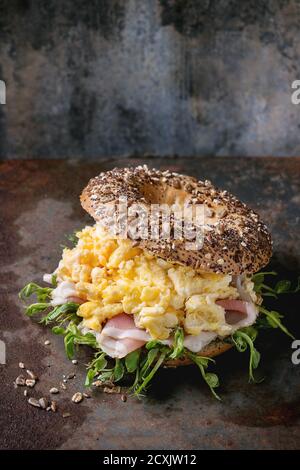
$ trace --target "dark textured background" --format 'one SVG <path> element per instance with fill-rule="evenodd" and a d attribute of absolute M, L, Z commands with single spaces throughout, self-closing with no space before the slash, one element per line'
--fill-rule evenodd
<path fill-rule="evenodd" d="M 0 105 L 0 158 L 53 157 L 75 157 L 108 158 L 112 156 L 139 155 L 167 156 L 174 155 L 296 155 L 300 153 L 300 106 L 291 105 L 291 82 L 300 77 L 300 2 L 296 0 L 200 0 L 95 0 L 83 1 L 33 0 L 0 0 L 0 78 L 7 82 L 7 105 Z"/>

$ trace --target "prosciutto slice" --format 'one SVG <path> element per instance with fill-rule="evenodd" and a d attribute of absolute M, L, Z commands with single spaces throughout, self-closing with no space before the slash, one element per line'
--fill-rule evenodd
<path fill-rule="evenodd" d="M 252 325 L 255 321 L 258 315 L 258 311 L 254 303 L 240 300 L 228 299 L 218 300 L 216 303 L 225 309 L 225 319 L 228 324 L 233 326 L 235 330 L 244 327 Z"/>
<path fill-rule="evenodd" d="M 136 327 L 133 316 L 122 313 L 108 320 L 101 333 L 97 336 L 97 340 L 103 351 L 107 353 L 110 356 L 116 358 L 122 358 L 131 352 L 143 346 L 148 341 L 151 339 L 149 334 L 145 331 Z"/>

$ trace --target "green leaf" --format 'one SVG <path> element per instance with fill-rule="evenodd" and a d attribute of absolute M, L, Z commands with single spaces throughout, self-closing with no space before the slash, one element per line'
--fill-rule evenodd
<path fill-rule="evenodd" d="M 262 283 L 263 285 L 264 281 L 265 276 L 269 276 L 270 275 L 274 276 L 278 274 L 274 271 L 269 271 L 271 272 L 261 272 L 257 273 L 252 276 L 252 281 L 254 284 L 254 290 L 259 293 L 261 293 Z"/>
<path fill-rule="evenodd" d="M 148 350 L 156 348 L 162 346 L 162 343 L 158 340 L 152 340 L 148 342 L 147 342 L 145 346 L 146 349 Z"/>
<path fill-rule="evenodd" d="M 196 354 L 189 352 L 187 352 L 187 353 L 189 357 L 198 367 L 200 371 L 203 378 L 209 387 L 212 393 L 216 399 L 221 400 L 221 399 L 214 389 L 218 387 L 219 385 L 219 380 L 217 375 L 213 373 L 207 373 L 206 370 L 208 366 L 209 361 L 214 362 L 216 362 L 210 358 L 205 357 L 196 355 Z"/>
<path fill-rule="evenodd" d="M 218 376 L 214 373 L 206 373 L 206 381 L 210 388 L 215 388 L 219 386 L 219 380 Z"/>
<path fill-rule="evenodd" d="M 32 304 L 25 309 L 25 314 L 28 316 L 32 316 L 41 312 L 49 308 L 49 304 L 47 303 L 36 303 Z"/>
<path fill-rule="evenodd" d="M 112 370 L 105 370 L 98 375 L 97 380 L 99 380 L 103 382 L 113 382 L 114 376 L 114 369 L 110 369 Z"/>
<path fill-rule="evenodd" d="M 279 294 L 284 293 L 289 291 L 291 287 L 291 281 L 287 280 L 280 280 L 282 281 L 278 281 L 274 288 L 275 291 Z"/>
<path fill-rule="evenodd" d="M 94 369 L 95 369 L 99 372 L 106 368 L 107 364 L 107 361 L 105 357 L 106 355 L 107 354 L 103 352 L 96 354 L 96 358 L 94 361 L 93 365 Z"/>
<path fill-rule="evenodd" d="M 77 310 L 78 310 L 79 304 L 73 303 L 74 302 L 69 302 L 64 304 L 57 306 L 46 315 L 41 321 L 41 322 L 46 324 L 47 325 L 52 322 L 54 321 L 58 321 L 61 317 L 68 313 L 72 313 L 76 314 Z"/>
<path fill-rule="evenodd" d="M 98 348 L 98 343 L 95 337 L 92 333 L 87 333 L 84 335 L 78 334 L 74 336 L 74 340 L 76 344 L 78 344 L 90 346 L 94 348 Z"/>
<path fill-rule="evenodd" d="M 24 301 L 26 299 L 35 293 L 39 302 L 45 302 L 45 301 L 50 299 L 51 298 L 51 294 L 53 290 L 52 288 L 38 286 L 36 283 L 31 282 L 25 286 L 24 287 L 19 293 L 19 298 Z"/>
<path fill-rule="evenodd" d="M 52 332 L 57 335 L 65 335 L 67 331 L 65 328 L 57 326 L 55 326 L 52 328 Z"/>
<path fill-rule="evenodd" d="M 283 324 L 280 319 L 284 317 L 278 312 L 272 310 L 272 311 L 267 310 L 265 307 L 259 306 L 259 311 L 265 315 L 266 315 L 269 325 L 273 328 L 279 328 L 286 334 L 293 339 L 295 339 L 295 338 L 288 330 Z"/>
<path fill-rule="evenodd" d="M 85 386 L 90 386 L 97 375 L 106 368 L 107 364 L 107 360 L 105 358 L 106 354 L 102 351 L 99 351 L 101 352 L 95 354 L 95 357 L 93 361 L 89 364 L 88 365 L 88 370 L 85 382 Z"/>
<path fill-rule="evenodd" d="M 64 342 L 66 354 L 68 358 L 68 359 L 72 359 L 74 356 L 74 335 L 70 332 L 68 333 L 67 333 L 64 339 Z"/>
<path fill-rule="evenodd" d="M 85 385 L 86 387 L 90 387 L 92 384 L 97 373 L 98 372 L 94 369 L 89 369 L 91 370 L 88 370 L 85 381 Z"/>
<path fill-rule="evenodd" d="M 244 352 L 249 348 L 250 353 L 249 360 L 249 381 L 259 383 L 264 379 L 258 380 L 254 377 L 254 370 L 258 367 L 260 360 L 260 353 L 256 349 L 254 345 L 254 341 L 257 335 L 253 332 L 256 330 L 252 327 L 247 328 L 236 331 L 232 336 L 232 339 L 239 352 Z"/>
<path fill-rule="evenodd" d="M 141 352 L 140 349 L 136 349 L 138 350 L 133 351 L 126 356 L 125 359 L 125 364 L 126 368 L 129 373 L 133 373 L 137 368 L 139 363 L 140 355 Z"/>
<path fill-rule="evenodd" d="M 252 280 L 254 283 L 254 290 L 258 293 L 263 296 L 276 297 L 281 294 L 295 293 L 300 290 L 300 277 L 298 277 L 296 286 L 293 288 L 291 288 L 292 283 L 288 280 L 281 280 L 277 282 L 274 288 L 268 285 L 264 282 L 265 276 L 272 275 L 278 275 L 274 272 L 261 272 L 253 275 Z"/>
<path fill-rule="evenodd" d="M 140 376 L 143 378 L 147 373 L 151 366 L 153 362 L 156 358 L 159 353 L 159 348 L 153 348 L 155 349 L 150 349 L 148 353 L 147 358 L 142 368 L 141 367 Z"/>
<path fill-rule="evenodd" d="M 300 277 L 298 277 L 296 286 L 293 288 L 291 288 L 292 283 L 288 280 L 282 280 L 278 282 L 277 283 L 274 289 L 278 294 L 287 293 L 297 293 L 300 289 Z"/>
<path fill-rule="evenodd" d="M 181 356 L 184 350 L 184 333 L 183 328 L 179 327 L 178 327 L 175 332 L 174 337 L 174 341 L 173 350 L 169 357 L 171 358 L 169 359 L 175 359 Z"/>
<path fill-rule="evenodd" d="M 135 391 L 135 394 L 138 395 L 145 389 L 159 368 L 162 364 L 168 352 L 164 351 L 162 352 L 161 352 L 159 357 L 154 366 L 146 377 L 142 376 L 142 382 L 137 388 Z M 148 356 L 149 354 L 152 350 L 148 352 Z"/>
<path fill-rule="evenodd" d="M 52 284 L 54 288 L 56 288 L 58 284 L 57 283 L 57 276 L 56 274 L 52 274 L 51 279 L 51 284 Z"/>
<path fill-rule="evenodd" d="M 115 382 L 119 381 L 123 378 L 125 370 L 125 368 L 121 359 L 116 358 L 114 370 L 114 378 Z"/>

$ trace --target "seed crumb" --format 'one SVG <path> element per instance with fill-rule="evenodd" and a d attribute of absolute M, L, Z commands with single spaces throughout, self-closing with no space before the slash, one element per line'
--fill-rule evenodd
<path fill-rule="evenodd" d="M 76 374 L 75 373 L 72 373 L 68 374 L 67 378 L 68 380 L 72 379 L 76 377 Z"/>
<path fill-rule="evenodd" d="M 67 390 L 67 388 L 65 384 L 65 383 L 62 382 L 60 385 L 63 390 Z"/>
<path fill-rule="evenodd" d="M 72 397 L 72 402 L 76 403 L 80 403 L 83 399 L 83 394 L 80 392 L 76 392 Z"/>
<path fill-rule="evenodd" d="M 26 388 L 24 391 L 24 395 L 26 398 L 28 394 L 28 390 Z"/>
<path fill-rule="evenodd" d="M 18 386 L 24 386 L 25 384 L 25 377 L 23 375 L 19 375 L 15 380 L 15 384 Z"/>
<path fill-rule="evenodd" d="M 46 345 L 50 345 L 52 343 L 48 340 L 47 340 L 43 343 Z"/>
<path fill-rule="evenodd" d="M 31 388 L 33 388 L 35 386 L 36 382 L 36 380 L 32 379 L 26 379 L 25 383 L 26 385 L 27 386 Z"/>
<path fill-rule="evenodd" d="M 121 400 L 124 402 L 128 401 L 127 400 L 127 396 L 124 394 L 121 395 Z"/>
<path fill-rule="evenodd" d="M 56 387 L 52 387 L 49 391 L 50 394 L 58 394 L 59 392 L 59 391 Z"/>
<path fill-rule="evenodd" d="M 74 359 L 73 358 L 72 362 L 75 366 L 76 365 L 78 364 L 78 360 Z"/>
<path fill-rule="evenodd" d="M 114 393 L 118 394 L 121 393 L 121 387 L 119 386 L 115 386 L 117 387 L 104 387 L 103 392 L 104 390 L 104 394 L 105 393 L 111 394 Z"/>
<path fill-rule="evenodd" d="M 48 406 L 48 400 L 44 397 L 43 397 L 38 400 L 41 408 L 44 409 L 46 409 Z"/>
<path fill-rule="evenodd" d="M 91 396 L 89 393 L 85 392 L 84 391 L 83 396 L 88 399 L 92 397 Z"/>
<path fill-rule="evenodd" d="M 62 416 L 63 418 L 67 418 L 71 416 L 71 414 L 67 412 L 63 413 Z"/>
<path fill-rule="evenodd" d="M 27 369 L 26 371 L 30 378 L 34 380 L 37 380 L 38 378 L 34 372 L 31 372 L 33 371 Z"/>
<path fill-rule="evenodd" d="M 57 402 L 55 401 L 51 401 L 51 403 L 50 408 L 52 412 L 56 412 L 58 407 L 57 404 Z"/>
<path fill-rule="evenodd" d="M 39 408 L 41 407 L 39 401 L 36 399 L 32 397 L 28 399 L 28 403 L 32 406 Z"/>
<path fill-rule="evenodd" d="M 25 368 L 25 364 L 23 362 L 19 362 L 19 367 L 20 369 L 24 369 Z"/>

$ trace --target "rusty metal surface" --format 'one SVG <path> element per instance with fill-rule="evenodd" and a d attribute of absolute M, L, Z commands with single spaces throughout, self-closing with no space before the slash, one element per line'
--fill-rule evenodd
<path fill-rule="evenodd" d="M 118 395 L 108 395 L 96 390 L 92 398 L 76 405 L 69 400 L 75 391 L 82 389 L 86 352 L 80 359 L 80 364 L 75 366 L 65 358 L 62 340 L 37 323 L 23 316 L 17 292 L 29 280 L 40 280 L 43 273 L 54 269 L 58 261 L 65 234 L 88 223 L 90 219 L 80 207 L 78 195 L 89 178 L 104 169 L 129 164 L 127 160 L 87 163 L 48 161 L 10 161 L 0 165 L 1 228 L 0 303 L 1 338 L 7 344 L 7 365 L 0 365 L 1 394 L 0 401 L 0 448 L 29 449 L 155 449 L 250 449 L 300 449 L 300 367 L 291 363 L 291 340 L 275 331 L 263 334 L 257 344 L 262 353 L 262 371 L 266 378 L 261 385 L 248 385 L 247 380 L 247 357 L 234 351 L 229 352 L 218 359 L 216 368 L 222 383 L 222 403 L 214 400 L 193 366 L 175 370 L 164 370 L 159 373 L 147 397 L 141 401 L 131 397 L 124 404 Z M 163 167 L 209 179 L 215 183 L 235 193 L 263 215 L 273 232 L 275 253 L 274 264 L 284 275 L 294 276 L 300 265 L 299 207 L 300 203 L 300 159 L 274 159 L 196 158 L 186 159 L 155 160 L 155 167 Z M 59 409 L 57 413 L 45 412 L 27 405 L 22 389 L 13 387 L 13 381 L 20 372 L 18 361 L 22 361 L 41 378 L 31 395 L 38 397 L 47 394 L 50 387 L 60 383 L 63 375 L 75 370 L 78 376 L 67 384 L 68 390 L 62 391 L 57 398 Z M 287 325 L 300 337 L 300 324 L 296 297 L 280 300 L 280 306 L 288 315 Z M 62 418 L 62 412 L 71 412 L 70 418 Z M 52 341 L 50 346 L 43 345 L 46 339 Z M 129 160 L 134 164 L 148 160 Z"/>

